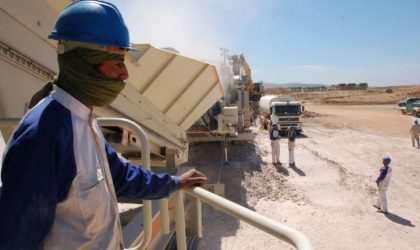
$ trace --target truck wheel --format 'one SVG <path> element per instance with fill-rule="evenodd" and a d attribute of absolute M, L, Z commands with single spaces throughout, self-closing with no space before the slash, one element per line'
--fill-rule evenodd
<path fill-rule="evenodd" d="M 190 250 L 205 250 L 205 246 L 203 238 L 200 238 L 196 236 L 188 236 L 187 239 L 187 249 Z"/>
<path fill-rule="evenodd" d="M 200 238 L 196 236 L 187 236 L 186 242 L 187 246 L 187 250 L 205 250 L 205 246 L 203 238 Z M 176 233 L 174 233 L 169 242 L 165 250 L 177 250 Z"/>

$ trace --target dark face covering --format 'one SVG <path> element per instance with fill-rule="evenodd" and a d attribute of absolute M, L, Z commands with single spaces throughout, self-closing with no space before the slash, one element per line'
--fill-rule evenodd
<path fill-rule="evenodd" d="M 45 86 L 32 97 L 30 105 L 30 108 L 34 106 L 43 98 L 49 95 L 49 94 L 52 89 L 52 83 L 63 89 L 88 107 L 99 106 L 105 106 L 111 103 L 118 95 L 121 92 L 125 85 L 124 81 L 120 80 L 106 78 L 96 69 L 102 62 L 115 59 L 123 59 L 125 55 L 117 54 L 111 54 L 106 52 L 86 49 L 78 48 L 65 53 L 58 55 L 59 73 L 57 77 L 50 83 Z"/>

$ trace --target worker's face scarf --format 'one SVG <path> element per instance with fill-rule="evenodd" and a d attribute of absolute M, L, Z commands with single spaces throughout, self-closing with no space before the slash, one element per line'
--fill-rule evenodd
<path fill-rule="evenodd" d="M 111 54 L 107 52 L 78 48 L 62 54 L 58 54 L 59 74 L 52 82 L 52 83 L 63 89 L 88 107 L 99 106 L 105 106 L 111 103 L 118 95 L 121 92 L 125 85 L 124 81 L 117 79 L 110 79 L 101 74 L 97 69 L 102 62 L 110 60 L 124 58 L 124 55 L 120 54 Z M 31 101 L 31 105 L 33 106 L 43 98 L 48 95 L 52 88 L 52 84 L 47 84 L 44 88 L 35 94 Z"/>

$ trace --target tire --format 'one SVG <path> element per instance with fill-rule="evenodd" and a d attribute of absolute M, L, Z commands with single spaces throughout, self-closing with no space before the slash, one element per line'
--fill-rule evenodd
<path fill-rule="evenodd" d="M 203 238 L 200 238 L 196 236 L 188 236 L 187 239 L 187 249 L 190 250 L 205 250 L 205 246 Z"/>
<path fill-rule="evenodd" d="M 205 244 L 203 238 L 200 238 L 196 236 L 187 236 L 186 242 L 187 246 L 187 250 L 205 250 Z M 176 233 L 174 233 L 169 242 L 165 250 L 177 250 Z"/>

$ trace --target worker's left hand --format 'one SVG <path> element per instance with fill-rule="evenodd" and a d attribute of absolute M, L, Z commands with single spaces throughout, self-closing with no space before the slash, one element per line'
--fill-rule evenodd
<path fill-rule="evenodd" d="M 202 185 L 207 183 L 207 177 L 202 173 L 194 169 L 193 169 L 179 176 L 180 181 L 179 188 L 183 189 L 192 187 L 193 186 L 197 186 Z"/>

